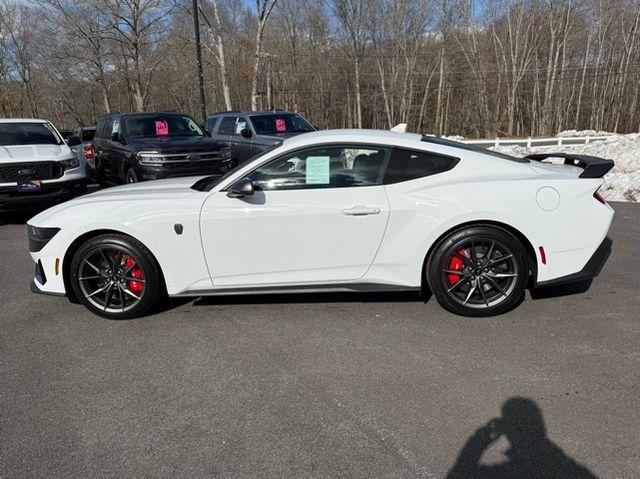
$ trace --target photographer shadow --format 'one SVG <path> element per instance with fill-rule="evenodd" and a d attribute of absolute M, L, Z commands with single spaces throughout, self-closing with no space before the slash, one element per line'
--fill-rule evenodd
<path fill-rule="evenodd" d="M 552 479 L 598 479 L 592 472 L 569 457 L 555 444 L 547 436 L 542 413 L 534 401 L 526 398 L 515 397 L 506 401 L 501 408 L 502 417 L 492 420 L 474 433 L 463 447 L 456 462 L 448 474 L 446 479 Z M 485 465 L 481 463 L 482 454 L 504 434 L 510 446 L 506 453 L 508 460 L 502 463 Z"/>

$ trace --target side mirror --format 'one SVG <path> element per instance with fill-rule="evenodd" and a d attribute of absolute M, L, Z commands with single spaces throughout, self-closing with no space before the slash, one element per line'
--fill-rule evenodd
<path fill-rule="evenodd" d="M 227 193 L 227 196 L 231 198 L 241 198 L 246 196 L 250 196 L 254 194 L 254 188 L 253 184 L 251 180 L 247 178 L 244 178 L 239 180 L 232 184 Z"/>
<path fill-rule="evenodd" d="M 67 145 L 70 147 L 76 146 L 80 144 L 81 142 L 80 138 L 78 136 L 72 135 L 74 136 L 70 136 L 66 141 Z"/>
<path fill-rule="evenodd" d="M 122 138 L 119 132 L 113 132 L 111 135 L 111 141 L 118 142 L 122 142 Z"/>
<path fill-rule="evenodd" d="M 245 128 L 240 131 L 241 136 L 242 136 L 245 138 L 250 138 L 252 135 L 251 129 Z"/>

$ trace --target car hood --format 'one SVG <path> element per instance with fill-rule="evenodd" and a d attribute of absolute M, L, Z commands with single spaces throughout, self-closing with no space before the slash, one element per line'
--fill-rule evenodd
<path fill-rule="evenodd" d="M 27 161 L 57 161 L 66 159 L 73 156 L 71 151 L 67 145 L 54 145 L 27 145 L 5 146 L 0 146 L 0 164 L 5 163 L 11 163 Z"/>
<path fill-rule="evenodd" d="M 133 138 L 128 141 L 127 147 L 140 151 L 155 151 L 161 153 L 180 153 L 217 151 L 228 145 L 208 137 L 157 137 L 153 138 Z"/>
<path fill-rule="evenodd" d="M 198 176 L 196 177 L 183 177 L 143 182 L 107 188 L 98 191 L 84 196 L 77 200 L 86 202 L 99 201 L 105 199 L 116 199 L 120 200 L 129 198 L 134 200 L 148 198 L 166 197 L 168 195 L 182 197 L 196 192 L 191 187 L 194 183 L 204 176 Z"/>
<path fill-rule="evenodd" d="M 131 184 L 108 188 L 73 199 L 55 206 L 46 210 L 29 220 L 29 224 L 39 225 L 52 216 L 66 209 L 84 205 L 88 207 L 93 204 L 104 202 L 114 202 L 121 203 L 130 201 L 133 205 L 138 204 L 142 201 L 167 200 L 179 200 L 192 195 L 202 195 L 204 193 L 191 189 L 191 186 L 204 176 L 184 177 L 152 181 Z"/>

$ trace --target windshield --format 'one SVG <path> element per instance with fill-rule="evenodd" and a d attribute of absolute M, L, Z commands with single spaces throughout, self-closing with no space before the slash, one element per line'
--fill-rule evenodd
<path fill-rule="evenodd" d="M 51 124 L 47 123 L 0 123 L 0 146 L 31 145 L 46 144 L 59 145 L 63 143 L 62 138 L 57 133 Z"/>
<path fill-rule="evenodd" d="M 453 147 L 474 152 L 521 163 L 529 163 L 529 161 L 525 158 L 516 157 L 502 153 L 471 145 L 440 137 L 428 136 L 423 136 L 421 141 L 436 144 Z"/>
<path fill-rule="evenodd" d="M 315 131 L 315 128 L 301 116 L 297 114 L 266 114 L 262 115 L 254 115 L 250 117 L 257 135 L 275 135 L 289 133 L 303 133 Z"/>
<path fill-rule="evenodd" d="M 186 115 L 153 115 L 149 116 L 135 117 L 126 118 L 125 122 L 126 126 L 126 133 L 129 138 L 189 136 L 203 136 L 203 132 L 194 120 Z"/>

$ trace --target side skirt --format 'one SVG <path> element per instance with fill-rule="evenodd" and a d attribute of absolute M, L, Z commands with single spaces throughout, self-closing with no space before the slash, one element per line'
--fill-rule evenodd
<path fill-rule="evenodd" d="M 234 288 L 226 288 L 196 291 L 188 291 L 175 295 L 170 296 L 175 297 L 214 296 L 274 294 L 320 293 L 343 292 L 351 293 L 360 292 L 382 292 L 421 291 L 421 287 L 413 287 L 392 285 L 373 283 L 347 283 L 337 284 L 327 285 L 306 285 L 284 286 L 256 287 Z"/>

